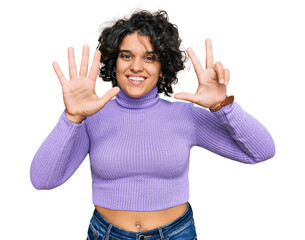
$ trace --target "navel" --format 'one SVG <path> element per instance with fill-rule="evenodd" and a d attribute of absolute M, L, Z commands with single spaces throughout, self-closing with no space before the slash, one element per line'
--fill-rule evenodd
<path fill-rule="evenodd" d="M 136 226 L 138 229 L 139 231 L 141 227 L 138 222 L 136 222 Z"/>

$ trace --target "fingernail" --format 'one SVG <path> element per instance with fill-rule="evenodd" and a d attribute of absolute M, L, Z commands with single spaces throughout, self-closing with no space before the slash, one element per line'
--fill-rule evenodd
<path fill-rule="evenodd" d="M 222 85 L 224 83 L 224 79 L 221 79 L 220 82 Z"/>
<path fill-rule="evenodd" d="M 227 85 L 228 83 L 226 80 L 224 84 Z"/>

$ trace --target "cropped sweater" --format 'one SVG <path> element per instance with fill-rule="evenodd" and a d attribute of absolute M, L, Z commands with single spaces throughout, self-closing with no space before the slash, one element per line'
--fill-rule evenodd
<path fill-rule="evenodd" d="M 244 163 L 252 164 L 260 162 L 273 157 L 275 153 L 275 146 L 272 137 L 262 124 L 246 112 L 235 102 L 216 112 L 212 112 L 190 102 L 171 102 L 160 98 L 156 86 L 144 96 L 137 98 L 130 97 L 122 90 L 99 111 L 93 115 L 88 117 L 79 124 L 71 122 L 67 118 L 64 110 L 61 115 L 58 122 L 38 149 L 31 163 L 30 175 L 33 186 L 37 189 L 51 189 L 59 186 L 68 180 L 77 169 L 89 153 L 92 181 L 92 194 L 93 204 L 99 206 L 116 210 L 143 211 L 155 211 L 165 209 L 185 203 L 189 200 L 189 183 L 188 179 L 190 151 L 193 146 L 199 146 L 224 157 Z"/>

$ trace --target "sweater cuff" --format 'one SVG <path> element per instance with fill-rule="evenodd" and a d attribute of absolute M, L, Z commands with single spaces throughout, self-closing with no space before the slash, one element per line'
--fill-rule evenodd
<path fill-rule="evenodd" d="M 227 114 L 234 112 L 234 116 L 238 115 L 241 109 L 238 103 L 234 102 L 226 106 L 222 107 L 223 108 L 215 112 L 212 112 L 215 117 L 216 115 L 216 117 L 224 122 L 227 120 L 229 120 Z"/>

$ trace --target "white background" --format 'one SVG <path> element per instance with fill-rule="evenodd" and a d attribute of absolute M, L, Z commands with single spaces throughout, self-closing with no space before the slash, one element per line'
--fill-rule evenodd
<path fill-rule="evenodd" d="M 184 48 L 192 47 L 205 66 L 205 49 L 204 40 L 208 37 L 212 39 L 215 61 L 220 61 L 231 71 L 231 80 L 228 86 L 228 94 L 234 94 L 237 102 L 267 128 L 276 142 L 276 154 L 274 158 L 255 165 L 248 165 L 224 158 L 198 147 L 192 148 L 189 177 L 190 183 L 190 202 L 193 208 L 195 223 L 199 240 L 236 240 L 305 239 L 304 154 L 304 72 L 305 38 L 303 34 L 305 17 L 301 1 L 215 1 L 146 1 L 74 1 L 49 1 L 17 0 L 0 4 L 1 42 L 0 46 L 1 70 L 0 100 L 1 154 L 0 181 L 1 186 L 0 211 L 1 224 L 0 239 L 85 239 L 89 222 L 93 212 L 90 169 L 88 156 L 74 175 L 63 185 L 51 191 L 34 189 L 30 181 L 30 165 L 36 151 L 56 124 L 64 108 L 61 86 L 51 66 L 53 61 L 57 61 L 68 78 L 67 48 L 72 45 L 75 49 L 77 67 L 80 63 L 82 44 L 88 44 L 90 48 L 90 67 L 99 34 L 98 28 L 104 22 L 128 15 L 135 8 L 143 8 L 154 11 L 162 8 L 168 12 L 170 21 L 178 25 Z M 179 83 L 174 86 L 175 93 L 182 91 L 195 92 L 197 88 L 197 80 L 189 60 L 187 69 L 179 74 Z M 112 86 L 97 78 L 96 91 L 100 97 Z M 160 94 L 162 98 L 177 101 Z"/>

